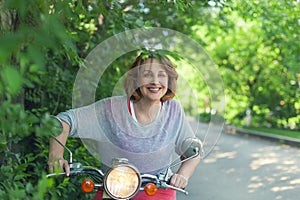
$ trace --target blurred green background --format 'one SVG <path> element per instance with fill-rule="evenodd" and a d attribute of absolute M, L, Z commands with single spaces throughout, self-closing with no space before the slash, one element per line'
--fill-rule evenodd
<path fill-rule="evenodd" d="M 218 68 L 223 79 L 226 97 L 226 110 L 225 119 L 227 124 L 239 126 L 262 127 L 290 130 L 300 130 L 300 12 L 300 2 L 296 0 L 273 0 L 237 1 L 155 0 L 150 1 L 112 0 L 101 1 L 97 0 L 0 0 L 0 148 L 0 199 L 72 199 L 76 197 L 83 199 L 92 196 L 81 193 L 80 188 L 70 184 L 68 179 L 54 180 L 44 178 L 47 171 L 48 142 L 51 129 L 50 116 L 72 107 L 72 87 L 81 62 L 94 47 L 109 37 L 128 29 L 146 27 L 157 27 L 168 28 L 181 32 L 198 42 L 208 53 Z M 210 103 L 210 97 L 203 80 L 192 73 L 186 73 L 182 74 L 197 94 L 198 107 L 184 102 L 183 105 L 187 113 L 204 122 L 209 122 L 213 110 Z M 115 61 L 102 78 L 96 95 L 98 99 L 109 96 L 115 84 L 133 61 L 136 51 Z M 97 161 L 91 157 L 78 140 L 74 139 L 67 143 L 74 151 L 77 160 L 86 164 L 98 165 Z"/>

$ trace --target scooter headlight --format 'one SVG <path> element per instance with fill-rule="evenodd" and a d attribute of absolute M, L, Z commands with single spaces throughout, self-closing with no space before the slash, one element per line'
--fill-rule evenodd
<path fill-rule="evenodd" d="M 132 197 L 139 191 L 141 184 L 141 178 L 139 172 L 132 166 L 125 164 L 121 164 L 109 170 L 104 180 L 104 186 L 105 190 L 109 196 L 115 199 L 128 199 Z"/>

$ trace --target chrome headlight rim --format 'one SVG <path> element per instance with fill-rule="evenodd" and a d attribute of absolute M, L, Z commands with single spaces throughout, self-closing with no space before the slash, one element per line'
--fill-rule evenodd
<path fill-rule="evenodd" d="M 140 174 L 136 167 L 132 166 L 134 165 L 126 164 L 119 164 L 109 169 L 106 174 L 103 180 L 103 183 L 104 189 L 108 196 L 115 199 L 129 199 L 133 197 L 139 192 L 141 185 L 142 179 Z M 112 193 L 109 189 L 108 186 L 107 181 L 111 173 L 112 172 L 117 169 L 119 168 L 123 168 L 123 167 L 131 169 L 135 174 L 136 178 L 138 179 L 138 183 L 136 187 L 134 193 L 133 191 L 130 195 L 123 197 L 117 196 Z"/>

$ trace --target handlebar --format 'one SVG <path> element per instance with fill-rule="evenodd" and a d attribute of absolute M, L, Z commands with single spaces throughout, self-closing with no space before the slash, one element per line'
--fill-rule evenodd
<path fill-rule="evenodd" d="M 188 192 L 185 190 L 168 184 L 163 177 L 165 176 L 159 176 L 148 174 L 142 174 L 141 177 L 145 182 L 145 178 L 147 180 L 151 179 L 154 181 L 150 181 L 148 182 L 153 182 L 159 187 L 157 188 L 170 189 L 168 188 L 184 193 L 186 195 L 188 195 Z M 142 186 L 140 190 L 144 190 L 144 189 Z"/>
<path fill-rule="evenodd" d="M 70 165 L 70 176 L 74 176 L 83 175 L 85 174 L 91 176 L 95 178 L 103 179 L 104 175 L 105 176 L 103 172 L 99 169 L 95 167 L 89 166 L 83 166 L 79 163 L 73 163 L 71 164 Z M 47 174 L 46 176 L 47 178 L 55 176 L 67 175 L 66 174 L 65 172 L 58 172 L 60 173 L 55 173 Z"/>
<path fill-rule="evenodd" d="M 185 190 L 174 186 L 168 184 L 164 182 L 163 186 L 164 185 L 163 189 L 164 188 L 167 188 L 165 189 L 169 188 L 183 193 L 186 195 L 188 195 L 188 191 Z"/>
<path fill-rule="evenodd" d="M 89 166 L 83 166 L 79 163 L 75 163 L 72 165 L 76 167 L 71 167 L 70 176 L 71 177 L 79 176 L 80 175 L 87 175 L 93 178 L 95 182 L 95 187 L 102 187 L 103 185 L 103 180 L 105 176 L 105 174 L 99 169 L 95 167 Z M 148 183 L 154 183 L 158 189 L 162 188 L 163 189 L 172 189 L 185 194 L 186 196 L 189 193 L 185 190 L 171 185 L 165 180 L 165 176 L 148 174 L 141 174 L 140 176 L 143 184 L 140 188 L 139 190 L 142 191 L 144 190 L 144 186 Z M 56 176 L 61 176 L 67 174 L 64 172 L 58 172 L 60 173 L 55 173 L 47 174 L 46 177 L 48 178 Z"/>

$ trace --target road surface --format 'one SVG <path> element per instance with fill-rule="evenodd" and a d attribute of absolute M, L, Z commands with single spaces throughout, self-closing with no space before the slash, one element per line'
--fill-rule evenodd
<path fill-rule="evenodd" d="M 228 134 L 223 133 L 218 141 L 216 146 L 209 156 L 204 159 L 198 167 L 194 175 L 190 180 L 189 186 L 186 188 L 189 192 L 188 196 L 181 194 L 176 195 L 178 200 L 184 200 L 188 199 L 193 200 L 296 200 L 300 199 L 300 149 L 293 147 L 280 145 L 272 142 L 254 138 Z"/>

